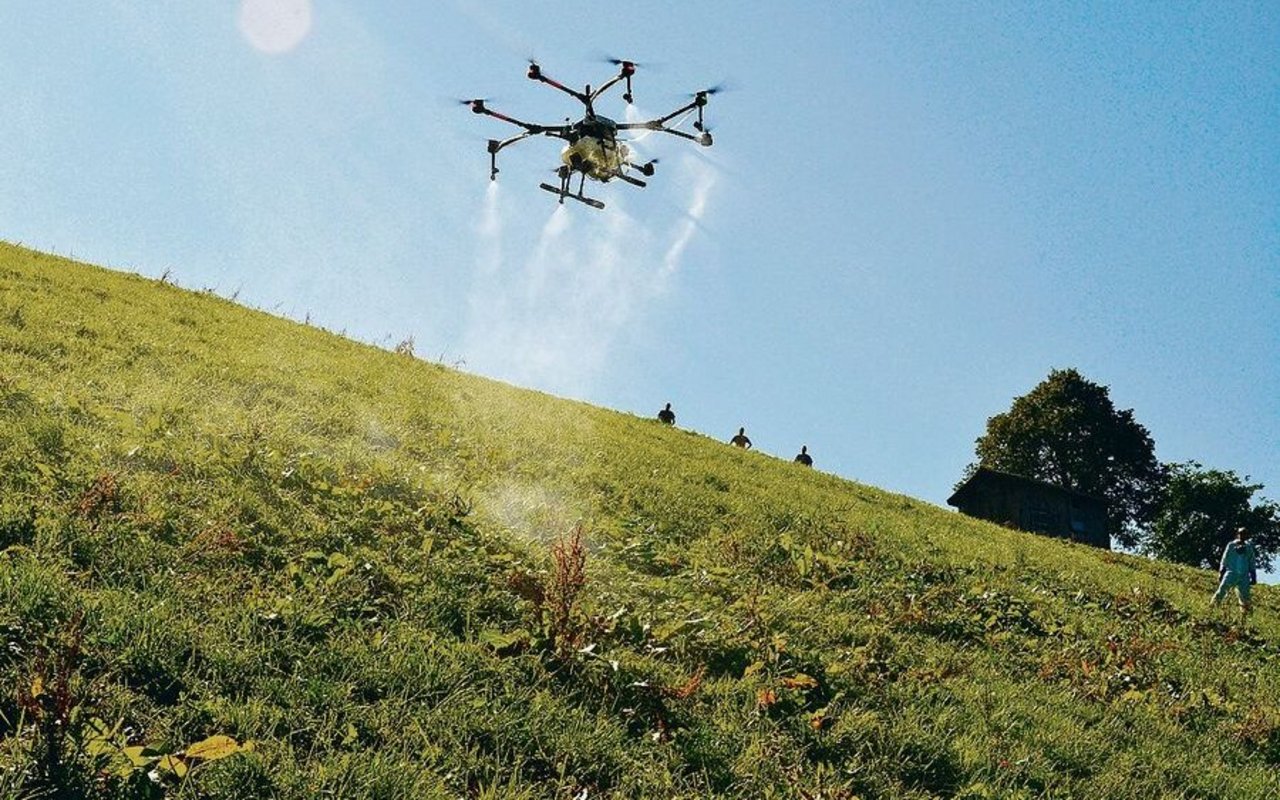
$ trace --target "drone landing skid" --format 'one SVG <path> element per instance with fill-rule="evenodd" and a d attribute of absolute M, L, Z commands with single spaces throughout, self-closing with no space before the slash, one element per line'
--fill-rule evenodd
<path fill-rule="evenodd" d="M 606 205 L 601 201 L 587 197 L 581 194 L 573 194 L 558 187 L 543 182 L 539 187 L 556 195 L 557 195 L 562 203 L 565 198 L 575 199 L 589 206 L 599 209 L 603 209 Z"/>

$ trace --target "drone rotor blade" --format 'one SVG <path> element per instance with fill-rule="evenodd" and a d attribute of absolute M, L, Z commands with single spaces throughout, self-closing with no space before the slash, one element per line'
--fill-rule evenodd
<path fill-rule="evenodd" d="M 486 104 L 489 102 L 490 98 L 475 98 L 471 99 L 458 99 L 457 104 L 468 107 L 473 113 L 480 114 L 490 113 Z"/>
<path fill-rule="evenodd" d="M 638 59 L 621 57 L 616 54 L 603 51 L 596 51 L 592 59 L 599 63 L 604 63 L 620 67 L 625 63 L 629 63 L 635 67 L 641 69 L 648 71 L 660 71 L 666 66 L 665 62 L 658 62 L 648 59 Z"/>
<path fill-rule="evenodd" d="M 695 97 L 699 95 L 704 95 L 709 96 L 736 89 L 736 85 L 728 80 L 724 80 L 714 85 L 688 94 L 689 97 Z"/>
<path fill-rule="evenodd" d="M 647 68 L 648 62 L 642 63 L 629 59 L 623 59 L 611 57 L 605 57 L 602 61 L 619 68 L 623 75 L 627 75 L 634 74 L 636 70 L 643 67 Z"/>

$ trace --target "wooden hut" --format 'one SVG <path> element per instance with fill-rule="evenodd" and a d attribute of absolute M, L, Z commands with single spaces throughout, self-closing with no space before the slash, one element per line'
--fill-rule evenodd
<path fill-rule="evenodd" d="M 979 467 L 975 473 L 956 490 L 946 502 L 964 514 L 1027 531 L 1110 549 L 1110 540 L 1106 500 L 1032 478 Z"/>

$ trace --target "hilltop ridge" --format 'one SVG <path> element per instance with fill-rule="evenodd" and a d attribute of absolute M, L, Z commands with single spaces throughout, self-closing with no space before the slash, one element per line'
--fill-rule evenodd
<path fill-rule="evenodd" d="M 1280 792 L 1280 624 L 1273 587 L 1257 587 L 1255 615 L 1245 625 L 1204 608 L 1214 583 L 1207 573 L 1006 530 L 917 501 L 632 416 L 482 379 L 169 285 L 0 243 L 0 636 L 0 680 L 17 689 L 0 698 L 0 796 L 40 797 L 56 777 L 65 796 L 342 797 L 894 797 L 1271 797 Z"/>

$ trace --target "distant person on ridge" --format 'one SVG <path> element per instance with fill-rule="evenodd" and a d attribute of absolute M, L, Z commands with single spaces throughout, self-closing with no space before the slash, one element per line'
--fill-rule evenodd
<path fill-rule="evenodd" d="M 668 402 L 663 409 L 658 412 L 657 418 L 663 423 L 667 425 L 674 425 L 676 417 L 671 408 L 671 403 Z"/>
<path fill-rule="evenodd" d="M 1236 529 L 1236 538 L 1227 544 L 1223 552 L 1220 564 L 1221 581 L 1218 589 L 1212 598 L 1211 605 L 1216 606 L 1231 588 L 1235 588 L 1243 614 L 1247 615 L 1250 610 L 1250 586 L 1256 582 L 1256 554 L 1253 544 L 1247 540 L 1247 530 L 1243 526 Z"/>
<path fill-rule="evenodd" d="M 745 428 L 740 427 L 738 433 L 730 440 L 730 444 L 743 449 L 751 449 L 752 445 L 751 441 L 745 434 Z"/>
<path fill-rule="evenodd" d="M 801 464 L 807 467 L 813 467 L 813 459 L 807 453 L 807 445 L 802 445 L 801 452 L 794 458 L 794 462 Z"/>

